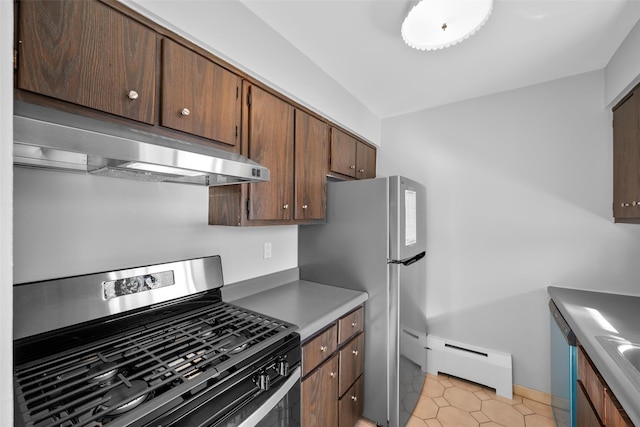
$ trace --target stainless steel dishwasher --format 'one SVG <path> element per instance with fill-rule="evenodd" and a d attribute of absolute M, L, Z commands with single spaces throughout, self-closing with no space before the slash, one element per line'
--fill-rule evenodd
<path fill-rule="evenodd" d="M 557 427 L 577 427 L 576 420 L 576 391 L 577 369 L 577 351 L 575 335 L 554 302 L 550 299 L 549 303 L 550 317 L 550 355 L 552 407 Z"/>

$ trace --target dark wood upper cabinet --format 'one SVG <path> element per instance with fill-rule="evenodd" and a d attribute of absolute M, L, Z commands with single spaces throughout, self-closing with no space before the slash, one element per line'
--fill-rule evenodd
<path fill-rule="evenodd" d="M 244 89 L 247 99 L 247 113 L 244 118 L 245 134 L 248 157 L 270 169 L 270 181 L 266 183 L 255 183 L 249 184 L 248 204 L 248 220 L 293 220 L 294 205 L 294 107 L 255 85 L 247 84 Z"/>
<path fill-rule="evenodd" d="M 616 107 L 613 112 L 613 183 L 614 187 L 613 212 L 614 217 L 617 222 L 640 222 L 640 137 L 639 133 L 640 121 L 640 88 L 636 88 L 629 97 Z"/>
<path fill-rule="evenodd" d="M 335 128 L 331 128 L 331 156 L 330 171 L 355 178 L 356 176 L 356 153 L 358 141 L 354 138 Z"/>
<path fill-rule="evenodd" d="M 17 88 L 151 124 L 155 121 L 154 112 L 156 88 L 157 41 L 155 32 L 99 2 L 91 1 L 23 1 L 19 3 L 18 34 L 18 52 L 19 64 L 17 76 Z"/>
<path fill-rule="evenodd" d="M 358 179 L 364 179 L 375 178 L 376 174 L 376 149 L 336 128 L 332 126 L 331 130 L 330 163 L 329 168 L 330 172 Z"/>
<path fill-rule="evenodd" d="M 376 174 L 376 150 L 372 147 L 359 141 L 357 145 L 356 154 L 356 175 L 357 179 L 364 179 L 375 178 Z"/>
<path fill-rule="evenodd" d="M 240 139 L 241 107 L 240 92 L 241 78 L 198 54 L 166 38 L 162 42 L 162 80 L 161 125 L 177 130 L 211 139 L 231 145 L 237 145 Z"/>
<path fill-rule="evenodd" d="M 294 215 L 296 220 L 305 220 L 324 219 L 326 215 L 326 170 L 329 134 L 329 126 L 324 122 L 300 110 L 295 110 L 295 208 Z"/>

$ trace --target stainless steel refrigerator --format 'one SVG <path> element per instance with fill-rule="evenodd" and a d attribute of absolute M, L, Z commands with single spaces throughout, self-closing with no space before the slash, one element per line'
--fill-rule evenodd
<path fill-rule="evenodd" d="M 299 262 L 301 279 L 368 292 L 369 298 L 365 305 L 365 322 L 364 417 L 384 426 L 398 427 L 408 416 L 400 417 L 403 406 L 400 400 L 400 340 L 404 338 L 403 329 L 426 335 L 426 268 L 424 259 L 426 246 L 426 189 L 422 184 L 401 176 L 393 176 L 367 180 L 336 182 L 329 182 L 327 190 L 327 224 L 299 226 Z"/>

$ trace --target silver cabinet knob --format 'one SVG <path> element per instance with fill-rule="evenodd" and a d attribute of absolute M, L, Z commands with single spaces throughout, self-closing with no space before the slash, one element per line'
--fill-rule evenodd
<path fill-rule="evenodd" d="M 325 352 L 326 351 L 328 347 L 326 346 L 321 346 L 320 349 L 321 352 Z"/>
<path fill-rule="evenodd" d="M 283 209 L 288 209 L 289 207 L 289 205 L 288 204 L 284 204 L 283 207 Z"/>
<path fill-rule="evenodd" d="M 351 326 L 355 328 L 357 326 L 357 322 L 352 322 Z"/>
<path fill-rule="evenodd" d="M 355 396 L 351 396 L 351 400 L 354 402 L 357 402 L 357 397 Z"/>
<path fill-rule="evenodd" d="M 360 173 L 364 173 L 365 170 L 364 169 L 360 169 L 359 171 Z"/>
<path fill-rule="evenodd" d="M 357 350 L 353 350 L 352 353 L 354 356 L 354 357 L 358 355 L 358 351 Z"/>
<path fill-rule="evenodd" d="M 129 91 L 128 95 L 127 95 L 130 100 L 135 100 L 139 98 L 139 94 L 136 91 L 132 90 L 130 91 Z"/>
<path fill-rule="evenodd" d="M 183 108 L 181 112 L 181 115 L 184 116 L 189 116 L 190 114 L 190 110 L 187 108 Z"/>
<path fill-rule="evenodd" d="M 302 209 L 308 209 L 308 205 L 306 204 L 302 206 Z"/>
<path fill-rule="evenodd" d="M 356 167 L 355 165 L 352 165 L 348 168 L 353 169 L 357 168 Z"/>
<path fill-rule="evenodd" d="M 330 372 L 330 376 L 331 378 L 335 378 L 336 377 L 336 373 L 334 372 Z"/>

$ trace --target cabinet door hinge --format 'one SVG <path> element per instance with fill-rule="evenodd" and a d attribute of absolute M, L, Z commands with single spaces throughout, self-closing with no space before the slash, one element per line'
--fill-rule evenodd
<path fill-rule="evenodd" d="M 246 205 L 247 217 L 248 217 L 250 210 L 250 201 L 248 198 L 246 201 Z"/>
<path fill-rule="evenodd" d="M 235 136 L 237 139 L 238 135 L 238 126 L 235 126 Z"/>
<path fill-rule="evenodd" d="M 251 92 L 248 92 L 247 97 L 247 105 L 250 106 L 251 106 L 252 99 Z"/>
<path fill-rule="evenodd" d="M 17 59 L 18 53 L 17 49 L 14 49 L 13 56 L 13 61 L 14 69 L 17 69 Z"/>

